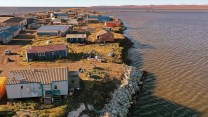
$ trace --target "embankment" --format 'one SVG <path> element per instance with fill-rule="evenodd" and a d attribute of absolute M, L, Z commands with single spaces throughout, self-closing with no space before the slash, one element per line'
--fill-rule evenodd
<path fill-rule="evenodd" d="M 142 78 L 142 70 L 141 72 L 138 68 L 131 66 L 125 66 L 125 70 L 126 69 L 122 79 L 121 84 L 112 94 L 112 98 L 109 102 L 104 108 L 104 113 L 100 116 L 103 117 L 116 117 L 120 116 L 121 117 L 126 117 L 128 114 L 130 106 L 131 107 L 133 96 L 134 96 L 136 92 L 140 90 L 139 83 L 140 85 L 140 81 Z"/>

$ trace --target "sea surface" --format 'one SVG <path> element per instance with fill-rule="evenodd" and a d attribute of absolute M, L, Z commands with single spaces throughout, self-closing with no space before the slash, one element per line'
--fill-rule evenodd
<path fill-rule="evenodd" d="M 129 57 L 133 60 L 132 64 L 148 72 L 143 88 L 139 96 L 138 103 L 135 105 L 131 115 L 133 117 L 196 117 L 201 116 L 208 117 L 208 12 L 172 12 L 129 12 L 116 12 L 121 9 L 105 8 L 94 8 L 92 9 L 103 11 L 116 11 L 111 14 L 109 14 L 122 19 L 128 29 L 124 34 L 135 43 L 133 48 L 128 52 L 130 53 Z M 57 8 L 21 8 L 20 13 L 24 12 L 24 13 L 44 10 L 59 9 Z M 18 8 L 0 8 L 0 14 L 8 14 L 19 13 Z"/>
<path fill-rule="evenodd" d="M 201 116 L 208 117 L 208 12 L 188 12 L 182 11 L 184 12 L 114 12 L 114 16 L 115 16 L 123 20 L 128 29 L 124 34 L 128 37 L 135 43 L 133 48 L 129 51 L 130 55 L 129 57 L 133 60 L 133 65 L 138 67 L 148 72 L 148 74 L 136 105 L 131 114 L 132 117 L 194 117 Z M 119 9 L 102 9 L 104 11 L 117 10 Z"/>

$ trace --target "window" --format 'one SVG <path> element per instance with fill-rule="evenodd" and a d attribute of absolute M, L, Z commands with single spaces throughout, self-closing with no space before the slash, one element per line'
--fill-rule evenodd
<path fill-rule="evenodd" d="M 52 55 L 54 55 L 54 52 L 52 52 Z"/>
<path fill-rule="evenodd" d="M 21 89 L 23 89 L 23 86 L 21 86 Z"/>
<path fill-rule="evenodd" d="M 54 89 L 57 89 L 57 85 L 54 85 Z"/>
<path fill-rule="evenodd" d="M 38 53 L 38 56 L 41 56 L 41 53 Z"/>
<path fill-rule="evenodd" d="M 45 56 L 45 53 L 43 51 L 42 56 Z"/>

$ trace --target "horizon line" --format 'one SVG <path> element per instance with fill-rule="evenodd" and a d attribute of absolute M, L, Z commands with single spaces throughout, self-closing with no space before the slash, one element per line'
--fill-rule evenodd
<path fill-rule="evenodd" d="M 0 6 L 1 7 L 66 7 L 64 8 L 69 7 L 78 7 L 76 8 L 85 7 L 115 7 L 113 6 L 118 7 L 121 6 L 119 7 L 126 6 L 169 6 L 167 5 L 172 6 L 208 6 L 208 4 L 159 4 L 161 5 L 157 4 L 151 4 L 147 5 L 100 5 L 86 6 Z"/>

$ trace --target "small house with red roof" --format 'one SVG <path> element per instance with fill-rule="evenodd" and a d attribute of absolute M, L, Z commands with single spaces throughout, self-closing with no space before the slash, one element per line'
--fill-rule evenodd
<path fill-rule="evenodd" d="M 114 21 L 106 21 L 105 24 L 106 27 L 121 27 L 122 26 L 122 22 L 118 20 Z"/>
<path fill-rule="evenodd" d="M 114 42 L 114 34 L 111 32 L 109 31 L 103 30 L 98 32 L 97 31 L 96 38 L 96 42 L 105 42 L 103 43 L 110 42 Z"/>
<path fill-rule="evenodd" d="M 26 59 L 28 62 L 33 61 L 40 61 L 53 60 L 55 59 L 67 57 L 68 53 L 68 47 L 64 44 L 55 44 L 57 45 L 52 45 L 36 46 L 32 46 L 26 49 Z"/>

